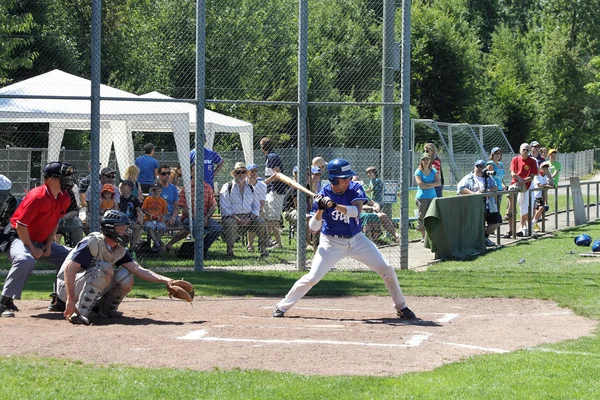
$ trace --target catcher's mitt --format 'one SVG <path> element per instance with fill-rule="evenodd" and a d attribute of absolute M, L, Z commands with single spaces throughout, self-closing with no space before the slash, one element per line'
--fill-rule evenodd
<path fill-rule="evenodd" d="M 192 284 L 184 280 L 172 280 L 167 286 L 168 293 L 170 298 L 174 298 L 173 297 L 184 300 L 188 302 L 192 302 L 194 298 L 195 293 Z"/>

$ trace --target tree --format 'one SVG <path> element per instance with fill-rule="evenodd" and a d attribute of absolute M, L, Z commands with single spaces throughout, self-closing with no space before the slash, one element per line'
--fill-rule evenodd
<path fill-rule="evenodd" d="M 26 36 L 34 26 L 34 22 L 31 14 L 18 11 L 19 3 L 15 0 L 4 0 L 0 5 L 0 37 L 3 37 L 0 41 L 0 85 L 6 85 L 12 80 L 10 77 L 11 72 L 19 68 L 30 68 L 38 53 L 30 51 L 26 49 L 27 45 L 31 42 L 31 38 Z"/>

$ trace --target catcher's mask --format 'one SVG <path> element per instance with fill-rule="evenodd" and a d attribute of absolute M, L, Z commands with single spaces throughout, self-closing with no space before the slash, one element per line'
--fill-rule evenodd
<path fill-rule="evenodd" d="M 130 240 L 132 232 L 129 218 L 123 212 L 116 210 L 107 210 L 104 214 L 100 222 L 101 230 L 105 237 L 111 238 L 124 247 L 126 247 Z M 127 227 L 124 230 L 117 228 L 121 226 Z"/>
<path fill-rule="evenodd" d="M 75 183 L 75 175 L 77 172 L 75 166 L 67 162 L 59 163 L 61 162 L 51 162 L 46 165 L 43 170 L 44 178 L 59 178 L 61 186 L 61 190 L 71 190 Z"/>

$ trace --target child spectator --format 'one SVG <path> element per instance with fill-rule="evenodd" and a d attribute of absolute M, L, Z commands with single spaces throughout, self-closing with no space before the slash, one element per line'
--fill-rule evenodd
<path fill-rule="evenodd" d="M 165 232 L 166 228 L 164 221 L 164 216 L 167 215 L 168 210 L 166 200 L 161 197 L 162 187 L 160 183 L 154 183 L 150 189 L 150 196 L 146 197 L 142 206 L 142 212 L 144 215 L 144 228 L 150 238 L 155 245 L 154 250 L 159 252 L 163 252 L 167 249 L 161 239 Z"/>
<path fill-rule="evenodd" d="M 120 211 L 124 213 L 129 219 L 133 232 L 132 239 L 130 245 L 131 252 L 135 250 L 141 234 L 141 230 L 143 223 L 143 215 L 141 209 L 142 205 L 138 198 L 132 194 L 136 184 L 132 181 L 128 180 L 122 180 L 119 187 L 121 198 L 119 206 Z"/>
<path fill-rule="evenodd" d="M 533 188 L 553 188 L 553 181 L 551 177 L 548 172 L 551 165 L 550 162 L 547 161 L 540 164 L 539 173 L 534 177 L 533 184 Z M 535 194 L 535 212 L 532 223 L 533 227 L 533 230 L 537 232 L 541 230 L 537 222 L 541 219 L 544 211 L 547 211 L 547 207 L 544 200 L 544 191 L 536 191 L 531 194 Z"/>
<path fill-rule="evenodd" d="M 115 194 L 114 185 L 108 183 L 103 185 L 101 193 L 100 211 L 100 215 L 103 215 L 105 211 L 112 209 L 118 210 L 119 206 L 115 198 Z"/>

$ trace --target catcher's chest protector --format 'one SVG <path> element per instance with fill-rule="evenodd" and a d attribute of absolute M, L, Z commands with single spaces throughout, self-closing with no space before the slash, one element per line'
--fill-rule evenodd
<path fill-rule="evenodd" d="M 126 252 L 126 248 L 122 246 L 118 245 L 110 252 L 105 242 L 104 236 L 100 233 L 96 232 L 93 232 L 88 235 L 88 244 L 90 252 L 96 259 L 96 261 L 102 261 L 110 263 L 114 268 L 114 264 L 124 256 Z"/>

